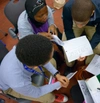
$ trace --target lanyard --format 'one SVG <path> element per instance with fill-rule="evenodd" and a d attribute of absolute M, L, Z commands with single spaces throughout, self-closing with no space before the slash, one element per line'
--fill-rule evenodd
<path fill-rule="evenodd" d="M 41 73 L 39 72 L 38 72 L 32 68 L 28 68 L 25 64 L 23 64 L 24 68 L 25 69 L 30 72 L 36 74 L 41 75 L 48 79 L 49 79 L 45 74 L 41 66 L 38 66 L 39 70 L 40 68 Z"/>

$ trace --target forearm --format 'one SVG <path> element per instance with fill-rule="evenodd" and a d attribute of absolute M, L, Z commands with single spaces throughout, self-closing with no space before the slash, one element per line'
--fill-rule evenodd
<path fill-rule="evenodd" d="M 22 94 L 22 95 L 34 98 L 39 98 L 39 97 L 51 92 L 60 87 L 61 87 L 61 86 L 60 82 L 57 82 L 49 85 L 45 85 L 40 87 L 36 87 L 32 85 L 28 85 L 23 87 L 15 88 L 12 89 L 14 90 L 18 93 Z"/>
<path fill-rule="evenodd" d="M 54 75 L 58 70 L 49 62 L 43 66 L 45 67 L 45 68 Z"/>

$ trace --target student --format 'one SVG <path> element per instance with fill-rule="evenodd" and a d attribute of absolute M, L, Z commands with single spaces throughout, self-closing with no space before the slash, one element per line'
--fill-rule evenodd
<path fill-rule="evenodd" d="M 25 5 L 25 11 L 23 11 L 19 17 L 18 21 L 18 25 L 19 39 L 21 39 L 26 36 L 30 34 L 34 34 L 41 35 L 46 37 L 50 40 L 53 39 L 52 34 L 57 35 L 58 35 L 58 36 L 61 40 L 62 35 L 57 28 L 54 23 L 53 15 L 51 10 L 49 6 L 47 6 L 45 0 L 26 0 Z M 54 57 L 56 60 L 57 56 L 55 56 L 59 54 L 60 60 L 61 58 L 63 62 L 64 61 L 63 58 L 64 58 L 63 56 L 61 47 L 57 45 L 54 43 L 53 42 L 55 53 Z"/>
<path fill-rule="evenodd" d="M 39 35 L 28 35 L 20 40 L 17 45 L 13 47 L 13 48 L 4 58 L 1 63 L 0 68 L 0 89 L 3 89 L 1 90 L 6 91 L 6 93 L 18 98 L 21 98 L 35 101 L 39 101 L 43 103 L 51 103 L 55 101 L 61 102 L 65 102 L 69 99 L 64 95 L 60 94 L 55 94 L 55 95 L 52 93 L 51 92 L 60 87 L 68 88 L 67 87 L 70 81 L 64 76 L 60 75 L 58 71 L 54 68 L 52 64 L 49 62 L 53 55 L 53 53 L 54 49 L 50 40 L 43 36 Z M 43 86 L 38 87 L 34 85 L 32 85 L 31 80 L 31 76 L 36 73 L 36 74 L 40 75 L 40 72 L 36 72 L 39 68 L 42 73 L 42 74 L 45 78 L 47 76 L 43 74 L 41 67 L 45 67 L 52 75 L 54 75 L 57 80 L 58 81 L 52 84 L 47 84 Z"/>
<path fill-rule="evenodd" d="M 71 39 L 75 37 L 78 37 L 84 34 L 86 35 L 89 40 L 91 45 L 94 50 L 95 55 L 96 54 L 100 54 L 100 9 L 99 4 L 100 6 L 100 1 L 98 0 L 69 0 L 65 5 L 63 9 L 63 21 L 65 34 L 67 38 L 67 40 Z M 90 55 L 86 60 L 86 64 L 88 64 L 91 60 L 92 59 Z"/>

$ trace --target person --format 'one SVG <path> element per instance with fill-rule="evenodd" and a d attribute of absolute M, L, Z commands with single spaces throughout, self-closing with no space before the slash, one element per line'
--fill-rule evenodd
<path fill-rule="evenodd" d="M 52 44 L 50 40 L 47 38 L 43 36 L 39 35 L 29 35 L 27 36 L 26 36 L 20 40 L 19 41 L 17 45 L 12 48 L 12 49 L 3 59 L 0 66 L 0 89 L 2 89 L 6 93 L 18 98 L 20 98 L 37 101 L 44 103 L 51 103 L 55 101 L 61 102 L 65 102 L 69 99 L 64 95 L 60 94 L 54 94 L 50 92 L 52 92 L 56 89 L 62 87 L 67 88 L 69 81 L 66 77 L 59 74 L 58 70 L 56 70 L 50 62 L 49 62 L 53 55 L 54 49 Z M 42 75 L 47 78 L 46 74 L 43 73 L 42 67 L 45 67 L 57 80 L 57 82 L 51 84 L 47 84 L 42 86 L 37 86 L 32 84 L 31 80 L 31 76 L 35 74 Z M 40 70 L 41 72 L 38 71 Z"/>
<path fill-rule="evenodd" d="M 82 35 L 86 35 L 94 51 L 94 54 L 100 54 L 100 28 L 99 30 L 100 26 L 100 9 L 99 4 L 100 6 L 100 1 L 96 0 L 69 0 L 65 5 L 63 9 L 63 21 L 65 34 L 67 38 L 67 40 L 69 40 L 73 38 L 78 37 Z M 85 61 L 86 64 L 89 64 L 92 59 L 93 55 L 92 56 L 88 56 Z"/>
<path fill-rule="evenodd" d="M 54 39 L 53 38 L 52 34 L 53 36 L 53 34 L 58 36 L 61 40 L 62 35 L 55 24 L 54 23 L 53 15 L 50 7 L 46 5 L 46 4 L 45 0 L 26 0 L 25 5 L 25 9 L 21 14 L 19 17 L 18 21 L 18 25 L 19 39 L 21 39 L 27 35 L 31 34 L 35 34 L 40 35 L 47 37 L 50 40 Z M 55 53 L 54 52 L 54 57 L 56 60 L 56 62 L 58 58 L 56 57 L 59 56 L 60 58 L 60 60 L 61 58 L 63 63 L 64 59 L 63 61 L 64 57 L 63 56 L 62 48 L 53 42 Z M 59 64 L 61 61 L 59 63 L 59 59 L 57 63 Z"/>

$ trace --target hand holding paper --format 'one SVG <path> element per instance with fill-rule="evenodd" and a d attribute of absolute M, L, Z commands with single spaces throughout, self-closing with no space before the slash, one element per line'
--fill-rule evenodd
<path fill-rule="evenodd" d="M 87 38 L 85 37 L 87 36 L 80 36 L 82 37 L 78 37 L 67 41 L 64 41 L 64 46 L 63 44 L 64 51 L 66 55 L 69 62 L 73 61 L 77 59 L 79 59 L 79 57 L 83 57 L 93 54 L 93 51 L 89 42 Z"/>

